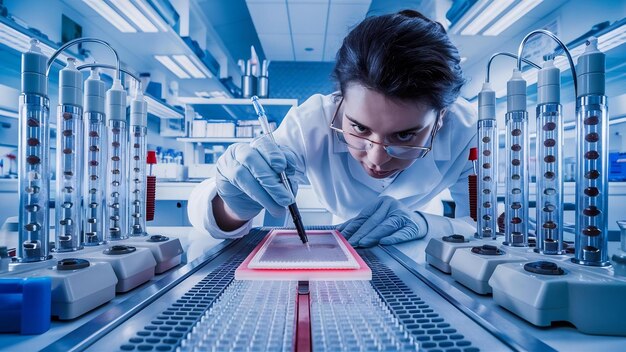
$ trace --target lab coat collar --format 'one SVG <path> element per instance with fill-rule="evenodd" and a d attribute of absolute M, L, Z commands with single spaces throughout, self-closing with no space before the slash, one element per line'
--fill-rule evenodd
<path fill-rule="evenodd" d="M 418 159 L 408 168 L 401 172 L 390 186 L 384 190 L 381 194 L 390 196 L 396 199 L 401 199 L 408 194 L 423 195 L 431 192 L 435 186 L 441 182 L 442 176 L 435 162 L 435 158 L 433 153 L 428 153 L 424 158 Z"/>
<path fill-rule="evenodd" d="M 360 164 L 349 153 L 341 157 L 347 159 L 347 164 L 349 172 L 352 178 L 371 189 L 379 193 L 380 193 L 384 190 L 381 186 L 381 182 L 373 178 L 368 175 Z"/>
<path fill-rule="evenodd" d="M 451 145 L 452 141 L 450 136 L 449 129 L 444 130 L 442 126 L 442 129 L 438 135 L 436 136 L 432 151 L 428 154 L 435 160 L 440 161 L 446 161 L 451 159 Z"/>

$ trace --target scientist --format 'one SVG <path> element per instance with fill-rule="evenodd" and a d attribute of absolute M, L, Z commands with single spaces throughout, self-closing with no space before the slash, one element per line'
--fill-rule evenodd
<path fill-rule="evenodd" d="M 295 191 L 298 183 L 309 182 L 320 201 L 331 213 L 346 221 L 338 228 L 354 247 L 394 244 L 421 238 L 426 235 L 473 234 L 476 226 L 469 216 L 467 176 L 473 171 L 468 159 L 470 148 L 475 144 L 476 116 L 469 103 L 457 97 L 463 84 L 459 53 L 441 25 L 412 10 L 405 10 L 398 13 L 367 18 L 348 34 L 337 54 L 333 74 L 340 91 L 330 95 L 314 95 L 300 106 L 289 111 L 274 134 L 279 147 L 266 138 L 261 137 L 249 144 L 232 144 L 217 162 L 216 178 L 204 181 L 194 189 L 188 203 L 189 220 L 194 227 L 206 230 L 216 238 L 238 238 L 249 232 L 252 219 L 264 208 L 276 217 L 285 213 L 285 207 L 295 201 L 280 181 L 278 173 L 284 171 L 289 175 Z M 457 206 L 454 220 L 428 211 L 434 203 L 442 207 L 438 194 L 448 188 Z"/>

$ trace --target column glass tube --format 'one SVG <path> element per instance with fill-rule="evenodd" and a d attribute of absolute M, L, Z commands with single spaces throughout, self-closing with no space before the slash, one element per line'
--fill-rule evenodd
<path fill-rule="evenodd" d="M 20 236 L 18 250 L 18 257 L 21 262 L 32 262 L 48 259 L 49 251 L 49 209 L 48 205 L 50 176 L 49 165 L 49 102 L 47 97 L 22 94 L 20 98 L 20 117 L 19 172 L 20 210 L 19 214 Z"/>
<path fill-rule="evenodd" d="M 82 154 L 83 122 L 82 117 L 83 109 L 82 74 L 75 68 L 74 58 L 68 58 L 66 67 L 59 72 L 59 103 L 57 116 L 56 167 L 56 196 L 55 203 L 56 223 L 55 232 L 56 236 L 55 245 L 55 251 L 61 252 L 74 251 L 82 248 L 80 236 L 81 232 L 81 220 L 82 172 Z"/>
<path fill-rule="evenodd" d="M 580 264 L 598 266 L 609 265 L 607 246 L 608 237 L 607 229 L 608 181 L 608 169 L 606 151 L 608 140 L 608 117 L 606 105 L 606 96 L 586 96 L 579 99 L 579 105 L 577 113 L 578 145 L 577 157 L 576 190 L 577 217 L 576 222 L 576 251 L 574 261 Z"/>
<path fill-rule="evenodd" d="M 104 115 L 96 112 L 86 112 L 85 117 L 85 175 L 84 208 L 84 244 L 88 246 L 103 244 L 105 240 L 104 232 L 105 230 L 104 223 L 106 206 L 105 189 L 106 185 L 105 180 L 106 166 L 105 151 L 107 146 L 106 139 L 107 135 L 104 123 Z"/>
<path fill-rule="evenodd" d="M 608 258 L 608 159 L 607 155 L 608 135 L 608 116 L 607 99 L 605 93 L 605 55 L 597 49 L 597 39 L 592 37 L 587 42 L 587 46 L 584 53 L 579 56 L 577 67 L 578 92 L 577 101 L 577 161 L 576 184 L 576 199 L 577 211 L 575 241 L 575 258 L 571 259 L 576 263 L 591 266 L 606 266 L 611 264 Z"/>
<path fill-rule="evenodd" d="M 107 161 L 106 157 L 107 145 L 107 131 L 105 127 L 105 84 L 100 78 L 96 68 L 91 70 L 90 77 L 85 81 L 84 88 L 85 94 L 84 105 L 85 109 L 84 120 L 84 172 L 85 176 L 83 198 L 83 228 L 84 234 L 83 241 L 86 246 L 95 246 L 105 243 L 106 189 L 106 173 Z"/>
<path fill-rule="evenodd" d="M 131 128 L 130 141 L 131 139 L 131 156 L 130 179 L 131 183 L 130 202 L 130 236 L 139 236 L 146 235 L 145 224 L 146 194 L 146 139 L 147 127 L 133 125 Z"/>
<path fill-rule="evenodd" d="M 528 123 L 527 114 L 524 110 L 524 112 L 512 112 L 506 114 L 506 147 L 507 151 L 506 164 L 506 177 L 505 218 L 505 244 L 513 246 L 527 246 L 528 240 L 528 201 L 527 197 L 528 191 L 527 155 L 528 145 L 528 136 L 527 127 Z"/>
<path fill-rule="evenodd" d="M 496 120 L 478 120 L 478 149 L 479 153 L 478 158 L 478 193 L 477 222 L 478 226 L 477 237 L 490 237 L 495 238 L 497 234 L 497 186 L 496 188 L 497 176 L 496 171 L 498 166 L 497 152 L 498 148 L 497 143 L 498 139 Z"/>
<path fill-rule="evenodd" d="M 536 217 L 537 221 L 536 232 L 536 251 L 545 254 L 563 254 L 563 180 L 562 176 L 563 150 L 563 125 L 560 101 L 560 70 L 553 64 L 553 60 L 549 57 L 543 64 L 538 74 L 537 93 L 538 98 L 536 112 L 537 117 L 536 124 L 537 137 L 536 146 L 536 182 L 537 186 L 536 195 Z"/>
<path fill-rule="evenodd" d="M 117 120 L 109 120 L 107 126 L 108 147 L 107 176 L 107 202 L 108 240 L 119 240 L 127 238 L 127 192 L 127 172 L 126 168 L 127 162 L 127 129 L 125 121 Z"/>
<path fill-rule="evenodd" d="M 548 105 L 538 105 L 537 110 L 537 140 L 536 144 L 537 152 L 537 226 L 536 230 L 537 242 L 537 251 L 546 254 L 561 254 L 563 250 L 562 227 L 563 229 L 562 208 L 563 199 L 562 194 L 562 127 L 561 108 L 559 104 L 550 104 Z"/>
<path fill-rule="evenodd" d="M 56 192 L 55 208 L 56 218 L 56 232 L 55 251 L 61 252 L 77 250 L 81 248 L 80 231 L 80 210 L 82 187 L 82 176 L 82 131 L 83 127 L 82 108 L 70 105 L 60 105 L 58 109 L 57 125 Z"/>
<path fill-rule="evenodd" d="M 50 178 L 49 161 L 49 101 L 47 95 L 47 82 L 46 71 L 47 57 L 41 53 L 37 40 L 32 40 L 30 50 L 22 54 L 21 79 L 21 94 L 19 98 L 19 129 L 18 162 L 19 182 L 18 189 L 20 201 L 19 208 L 19 243 L 17 247 L 17 258 L 23 262 L 33 262 L 49 259 L 49 205 L 48 207 Z"/>

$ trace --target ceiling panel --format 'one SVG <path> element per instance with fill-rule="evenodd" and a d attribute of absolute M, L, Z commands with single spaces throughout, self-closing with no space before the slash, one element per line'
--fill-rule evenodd
<path fill-rule="evenodd" d="M 296 61 L 321 61 L 322 59 L 324 42 L 324 36 L 321 34 L 314 35 L 300 34 L 299 35 L 293 34 L 293 40 L 295 52 L 295 57 Z M 305 50 L 307 49 L 314 49 L 312 50 Z"/>
<path fill-rule="evenodd" d="M 328 3 L 297 3 L 289 2 L 288 6 L 290 19 L 291 29 L 293 35 L 302 34 L 319 34 L 323 35 L 325 33 L 328 11 Z"/>
<path fill-rule="evenodd" d="M 323 61 L 334 61 L 337 52 L 341 46 L 343 41 L 344 35 L 330 34 L 326 36 L 326 41 L 324 50 Z"/>
<path fill-rule="evenodd" d="M 244 0 L 215 1 L 213 0 L 193 0 L 197 2 L 196 10 L 202 13 L 215 30 L 230 53 L 233 59 L 249 58 L 250 52 L 250 46 L 254 45 L 260 58 L 265 56 L 246 3 Z"/>
<path fill-rule="evenodd" d="M 248 0 L 247 4 L 255 27 L 258 34 L 289 34 L 289 24 L 286 5 L 284 1 L 280 3 L 250 3 Z"/>
<path fill-rule="evenodd" d="M 263 46 L 264 51 L 266 55 L 269 60 L 282 61 L 292 61 L 295 59 L 293 54 L 291 34 L 259 34 L 259 38 Z"/>
<path fill-rule="evenodd" d="M 274 60 L 318 61 L 333 61 L 342 39 L 350 29 L 365 17 L 370 6 L 371 0 L 246 0 L 252 19 L 267 58 Z M 313 48 L 313 51 L 305 51 L 304 48 Z M 278 35 L 287 35 L 289 40 L 284 36 Z M 296 45 L 295 49 L 290 45 Z"/>
<path fill-rule="evenodd" d="M 352 4 L 346 3 L 336 3 L 333 1 L 330 6 L 329 16 L 328 21 L 327 34 L 333 34 L 346 35 L 350 29 L 364 19 L 370 6 L 369 1 L 365 3 Z"/>

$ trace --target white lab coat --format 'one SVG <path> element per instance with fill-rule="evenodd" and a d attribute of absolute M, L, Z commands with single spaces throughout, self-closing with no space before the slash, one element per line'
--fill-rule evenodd
<path fill-rule="evenodd" d="M 370 177 L 350 154 L 346 146 L 337 140 L 329 126 L 338 104 L 332 95 L 314 95 L 301 105 L 290 110 L 274 134 L 277 143 L 292 149 L 298 157 L 295 174 L 291 181 L 304 182 L 308 180 L 317 196 L 326 209 L 340 219 L 351 219 L 380 195 L 388 195 L 400 201 L 410 209 L 421 212 L 428 225 L 428 233 L 432 236 L 453 234 L 472 235 L 475 231 L 475 223 L 469 216 L 469 209 L 467 176 L 472 173 L 472 164 L 468 161 L 469 149 L 475 145 L 477 119 L 474 110 L 467 101 L 460 99 L 448 108 L 442 126 L 435 139 L 432 151 L 424 159 L 418 159 L 408 168 L 403 171 L 391 182 Z M 251 221 L 235 231 L 224 232 L 217 226 L 212 212 L 211 201 L 216 195 L 214 178 L 201 182 L 191 194 L 188 204 L 188 214 L 191 224 L 196 228 L 206 230 L 215 238 L 234 238 L 244 236 L 251 228 Z M 456 206 L 455 220 L 428 212 L 430 202 L 441 204 L 438 194 L 448 188 Z"/>

